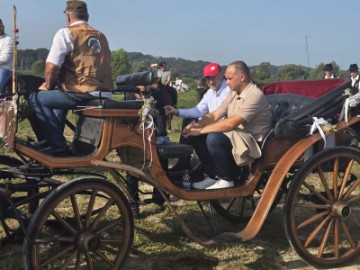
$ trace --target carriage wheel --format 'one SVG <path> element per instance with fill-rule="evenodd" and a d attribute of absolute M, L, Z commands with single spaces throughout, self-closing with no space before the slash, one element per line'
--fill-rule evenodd
<path fill-rule="evenodd" d="M 343 147 L 339 147 L 323 151 L 309 159 L 299 171 L 292 182 L 286 199 L 284 211 L 284 218 L 286 234 L 292 246 L 302 259 L 313 266 L 321 268 L 341 266 L 360 255 L 360 151 L 356 149 Z"/>
<path fill-rule="evenodd" d="M 82 178 L 64 184 L 58 187 L 47 196 L 32 218 L 28 228 L 29 238 L 24 243 L 24 249 L 26 256 L 26 269 L 120 269 L 126 259 L 133 240 L 134 229 L 133 220 L 128 202 L 126 198 L 115 185 L 103 180 L 94 178 Z"/>
<path fill-rule="evenodd" d="M 248 222 L 252 215 L 263 193 L 263 188 L 255 190 L 252 196 L 242 197 L 235 197 L 230 199 L 211 201 L 211 205 L 216 212 L 224 218 L 232 222 L 237 223 L 243 223 Z M 271 212 L 274 209 L 281 199 L 284 192 L 283 186 L 279 191 L 270 209 Z"/>

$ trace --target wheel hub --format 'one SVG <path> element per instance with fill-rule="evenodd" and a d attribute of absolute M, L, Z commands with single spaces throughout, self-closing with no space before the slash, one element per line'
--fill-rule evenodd
<path fill-rule="evenodd" d="M 346 204 L 343 202 L 339 201 L 335 203 L 334 203 L 332 211 L 335 216 L 341 218 L 346 218 L 351 215 L 351 208 Z"/>
<path fill-rule="evenodd" d="M 79 248 L 83 251 L 88 251 L 93 252 L 97 250 L 100 246 L 100 238 L 94 234 L 90 232 L 84 232 L 79 236 L 78 241 Z"/>

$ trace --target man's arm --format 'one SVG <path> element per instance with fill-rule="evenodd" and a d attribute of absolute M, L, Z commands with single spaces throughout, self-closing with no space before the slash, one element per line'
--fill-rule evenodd
<path fill-rule="evenodd" d="M 46 90 L 53 89 L 57 86 L 60 68 L 56 65 L 50 62 L 46 62 L 45 73 L 45 81 L 39 88 L 39 90 Z"/>

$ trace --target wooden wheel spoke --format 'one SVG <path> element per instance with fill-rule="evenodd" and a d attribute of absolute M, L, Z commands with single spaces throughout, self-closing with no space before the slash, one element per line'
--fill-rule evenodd
<path fill-rule="evenodd" d="M 349 162 L 344 175 L 343 180 L 341 184 L 340 190 L 339 193 L 339 199 L 343 199 L 341 198 L 343 197 L 346 185 L 349 178 L 350 172 L 352 167 L 354 163 L 354 161 L 352 158 L 350 162 Z"/>
<path fill-rule="evenodd" d="M 351 211 L 353 212 L 360 213 L 360 207 L 351 207 Z"/>
<path fill-rule="evenodd" d="M 121 218 L 119 218 L 114 220 L 110 222 L 109 222 L 105 225 L 104 225 L 100 228 L 99 228 L 94 232 L 97 234 L 99 234 L 110 229 L 111 228 L 117 225 L 121 222 Z"/>
<path fill-rule="evenodd" d="M 343 198 L 345 201 L 348 200 L 351 195 L 351 194 L 355 189 L 356 188 L 360 185 L 360 178 L 358 178 L 345 193 Z"/>
<path fill-rule="evenodd" d="M 337 219 L 335 219 L 334 230 L 334 256 L 337 258 L 339 258 L 339 220 Z"/>
<path fill-rule="evenodd" d="M 50 263 L 63 256 L 67 253 L 75 249 L 74 245 L 71 245 L 66 247 L 60 251 L 57 251 L 56 254 L 54 254 L 45 260 L 41 263 L 41 269 L 44 269 L 45 266 Z"/>
<path fill-rule="evenodd" d="M 322 183 L 325 189 L 325 191 L 329 199 L 332 200 L 334 198 L 333 194 L 332 194 L 328 184 L 326 180 L 325 176 L 321 168 L 322 167 L 318 167 L 317 171 L 321 180 Z"/>
<path fill-rule="evenodd" d="M 349 204 L 357 202 L 360 200 L 360 194 L 358 195 L 353 197 L 347 200 L 346 203 Z"/>
<path fill-rule="evenodd" d="M 336 158 L 334 163 L 333 178 L 333 193 L 335 198 L 337 197 L 338 189 L 338 181 L 339 165 L 339 158 Z"/>
<path fill-rule="evenodd" d="M 325 210 L 329 210 L 330 205 L 318 204 L 297 204 L 296 207 L 303 208 L 318 209 Z"/>
<path fill-rule="evenodd" d="M 81 252 L 78 252 L 77 255 L 75 267 L 76 270 L 79 270 L 80 269 L 81 261 Z"/>
<path fill-rule="evenodd" d="M 306 247 L 308 247 L 314 239 L 316 236 L 320 231 L 329 221 L 332 218 L 329 214 L 313 231 L 306 240 L 305 244 L 303 245 Z"/>
<path fill-rule="evenodd" d="M 86 252 L 84 253 L 87 266 L 87 267 L 89 270 L 93 270 L 94 269 L 93 266 L 90 255 L 89 256 L 89 252 Z"/>
<path fill-rule="evenodd" d="M 111 266 L 114 266 L 113 262 L 107 258 L 104 254 L 98 251 L 96 251 L 95 254 L 108 264 Z"/>
<path fill-rule="evenodd" d="M 352 248 L 355 248 L 356 246 L 355 242 L 354 242 L 348 229 L 344 221 L 342 220 L 340 220 L 340 223 L 342 228 L 345 235 L 345 236 L 350 244 Z"/>
<path fill-rule="evenodd" d="M 108 244 L 120 244 L 124 242 L 124 240 L 121 236 L 121 238 L 115 239 L 101 239 L 101 243 Z"/>
<path fill-rule="evenodd" d="M 92 224 L 91 225 L 91 230 L 94 230 L 98 224 L 99 222 L 104 216 L 109 209 L 114 203 L 114 201 L 113 199 L 109 199 L 109 200 L 102 208 L 100 212 L 96 217 Z"/>
<path fill-rule="evenodd" d="M 83 224 L 82 226 L 80 215 L 78 206 L 77 202 L 76 197 L 73 193 L 72 195 L 70 195 L 71 202 L 75 218 L 79 231 L 80 230 L 84 229 L 83 228 Z"/>
<path fill-rule="evenodd" d="M 98 190 L 94 189 L 91 194 L 87 210 L 86 214 L 85 223 L 85 228 L 89 230 L 91 217 L 93 210 L 97 193 L 97 191 Z"/>
<path fill-rule="evenodd" d="M 325 203 L 328 203 L 329 200 L 326 198 L 312 186 L 308 184 L 304 181 L 303 185 L 311 192 L 322 201 Z"/>
<path fill-rule="evenodd" d="M 331 229 L 331 228 L 333 224 L 334 220 L 333 218 L 329 223 L 327 227 L 322 241 L 318 252 L 318 257 L 321 258 L 327 243 Z"/>
<path fill-rule="evenodd" d="M 310 224 L 322 218 L 327 215 L 328 215 L 328 212 L 327 211 L 323 211 L 323 212 L 317 214 L 313 216 L 312 217 L 307 219 L 301 223 L 296 227 L 298 231 L 299 230 L 300 230 Z"/>
<path fill-rule="evenodd" d="M 72 235 L 75 235 L 76 234 L 76 230 L 62 217 L 55 211 L 55 208 L 51 213 L 51 215 L 55 217 L 55 219 L 59 221 L 66 229 L 72 233 Z"/>
<path fill-rule="evenodd" d="M 68 267 L 76 256 L 77 256 L 79 252 L 76 249 L 75 252 L 72 253 L 65 261 L 60 269 L 63 270 L 67 269 Z"/>

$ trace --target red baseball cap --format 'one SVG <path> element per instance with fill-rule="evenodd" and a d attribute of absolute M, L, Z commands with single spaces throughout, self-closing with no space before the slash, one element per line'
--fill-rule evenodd
<path fill-rule="evenodd" d="M 211 64 L 206 65 L 203 70 L 203 77 L 211 76 L 215 76 L 217 75 L 221 72 L 221 68 L 219 64 L 217 63 L 209 63 Z"/>

